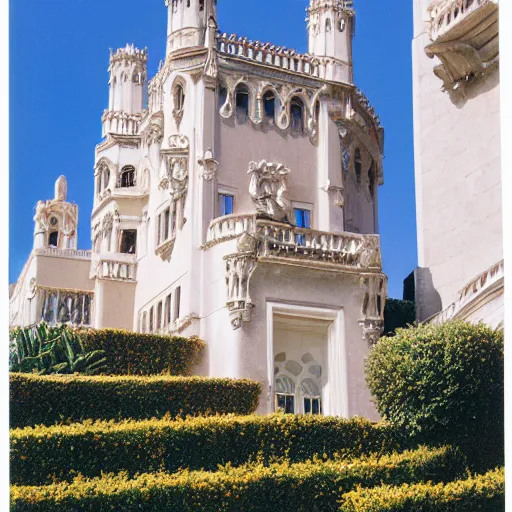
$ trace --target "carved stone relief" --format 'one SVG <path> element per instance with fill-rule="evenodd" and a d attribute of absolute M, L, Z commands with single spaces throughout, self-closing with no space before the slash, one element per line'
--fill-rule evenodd
<path fill-rule="evenodd" d="M 280 222 L 291 222 L 291 205 L 286 196 L 287 186 L 287 177 L 290 171 L 281 164 L 271 163 L 264 160 L 258 162 L 250 162 L 248 173 L 250 176 L 249 192 L 256 207 L 258 215 Z"/>
<path fill-rule="evenodd" d="M 214 158 L 211 148 L 208 148 L 205 152 L 203 158 L 199 159 L 198 163 L 202 169 L 201 173 L 201 177 L 206 181 L 211 181 L 215 177 L 219 164 Z"/>
<path fill-rule="evenodd" d="M 376 344 L 382 333 L 384 326 L 384 311 L 387 295 L 387 277 L 382 274 L 374 274 L 370 275 L 363 275 L 360 279 L 360 283 L 363 290 L 363 297 L 361 311 L 362 318 L 359 323 L 364 337 L 370 347 Z"/>

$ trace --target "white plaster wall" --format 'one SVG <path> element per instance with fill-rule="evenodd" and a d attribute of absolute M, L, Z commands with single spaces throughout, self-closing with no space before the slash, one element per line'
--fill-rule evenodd
<path fill-rule="evenodd" d="M 228 312 L 225 307 L 227 292 L 225 281 L 225 264 L 221 255 L 235 252 L 236 243 L 232 241 L 212 247 L 204 256 L 204 266 L 207 277 L 204 282 L 202 319 L 200 336 L 208 343 L 207 355 L 210 376 L 254 379 L 262 384 L 263 391 L 257 413 L 265 414 L 270 411 L 267 401 L 268 397 L 267 356 L 267 330 L 266 301 L 286 301 L 298 305 L 312 305 L 337 310 L 344 308 L 348 395 L 348 406 L 349 416 L 359 415 L 373 419 L 378 419 L 364 376 L 364 358 L 369 349 L 358 325 L 362 296 L 358 275 L 344 275 L 277 264 L 259 264 L 251 277 L 250 296 L 254 305 L 252 320 L 236 331 L 232 329 Z"/>
<path fill-rule="evenodd" d="M 470 280 L 503 257 L 500 146 L 500 96 L 499 75 L 497 71 L 481 85 L 468 88 L 468 99 L 453 103 L 447 92 L 441 92 L 442 82 L 433 74 L 433 67 L 440 61 L 429 59 L 423 50 L 429 42 L 424 26 L 426 1 L 415 0 L 415 37 L 413 44 L 414 106 L 415 168 L 419 267 L 428 267 L 432 274 L 433 284 L 441 298 L 443 309 L 455 300 L 458 291 Z"/>

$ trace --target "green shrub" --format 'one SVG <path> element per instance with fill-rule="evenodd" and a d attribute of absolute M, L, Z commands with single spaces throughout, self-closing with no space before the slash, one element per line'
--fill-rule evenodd
<path fill-rule="evenodd" d="M 10 370 L 15 372 L 34 373 L 41 375 L 54 374 L 65 374 L 82 373 L 88 375 L 92 375 L 104 372 L 106 368 L 105 351 L 97 349 L 89 350 L 85 347 L 76 332 L 64 325 L 52 327 L 43 322 L 38 325 L 22 328 L 16 328 L 10 331 Z"/>
<path fill-rule="evenodd" d="M 499 512 L 505 510 L 504 491 L 504 470 L 500 468 L 489 472 L 485 474 L 445 484 L 405 484 L 399 487 L 388 485 L 366 489 L 360 488 L 343 496 L 340 511 L 345 512 L 476 512 Z"/>
<path fill-rule="evenodd" d="M 504 365 L 503 332 L 495 331 L 481 324 L 477 325 L 456 321 L 438 325 L 421 325 L 415 328 L 398 329 L 394 337 L 382 338 L 369 354 L 366 365 L 367 381 L 382 416 L 410 435 L 416 436 L 423 442 L 457 443 L 475 452 L 477 448 L 493 467 L 500 463 L 503 451 L 504 419 Z"/>
<path fill-rule="evenodd" d="M 79 511 L 83 512 L 126 511 L 158 512 L 196 510 L 216 512 L 230 510 L 270 512 L 280 511 L 303 512 L 336 510 L 342 495 L 361 482 L 370 487 L 383 483 L 416 482 L 428 479 L 451 479 L 459 477 L 463 471 L 463 461 L 448 448 L 434 450 L 421 449 L 417 451 L 345 462 L 316 460 L 295 464 L 284 463 L 265 465 L 260 463 L 234 468 L 228 465 L 216 472 L 191 472 L 187 470 L 173 474 L 163 473 L 144 474 L 131 479 L 125 474 L 104 476 L 90 481 L 80 477 L 72 483 L 61 483 L 40 487 L 11 487 L 11 512 L 44 512 Z"/>
<path fill-rule="evenodd" d="M 78 331 L 86 348 L 90 350 L 104 350 L 107 358 L 108 368 L 104 373 L 116 375 L 155 375 L 159 374 L 176 375 L 189 375 L 194 365 L 198 363 L 203 352 L 205 345 L 203 341 L 196 337 L 184 338 L 186 337 L 145 334 L 111 329 L 90 329 Z"/>
<path fill-rule="evenodd" d="M 397 328 L 404 328 L 415 323 L 416 319 L 416 310 L 415 303 L 412 301 L 388 298 L 386 301 L 384 313 L 384 335 L 393 335 Z"/>
<path fill-rule="evenodd" d="M 193 377 L 171 377 L 165 376 L 143 377 L 134 377 L 39 376 L 27 374 L 10 374 L 10 415 L 11 427 L 19 427 L 81 421 L 86 419 L 115 420 L 130 418 L 135 419 L 145 419 L 167 415 L 178 417 L 221 413 L 249 414 L 255 411 L 259 400 L 260 384 L 255 381 Z"/>
<path fill-rule="evenodd" d="M 284 457 L 294 462 L 306 460 L 316 455 L 324 457 L 348 457 L 380 452 L 387 453 L 402 447 L 392 427 L 385 424 L 375 424 L 363 419 L 344 419 L 308 415 L 302 416 L 277 414 L 270 416 L 250 416 L 242 417 L 224 416 L 191 418 L 179 421 L 167 419 L 141 421 L 103 422 L 65 426 L 42 427 L 11 430 L 11 480 L 15 483 L 35 485 L 50 483 L 53 476 L 59 479 L 71 479 L 76 472 L 88 477 L 98 476 L 103 472 L 127 471 L 129 475 L 164 470 L 172 473 L 179 468 L 215 470 L 219 464 L 241 465 L 258 456 L 266 461 Z"/>

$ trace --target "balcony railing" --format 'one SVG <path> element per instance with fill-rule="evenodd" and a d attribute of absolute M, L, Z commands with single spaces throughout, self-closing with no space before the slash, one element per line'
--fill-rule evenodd
<path fill-rule="evenodd" d="M 35 254 L 39 256 L 47 256 L 63 258 L 80 259 L 90 259 L 92 254 L 90 250 L 86 250 L 66 249 L 51 247 L 35 249 Z"/>
<path fill-rule="evenodd" d="M 339 234 L 319 231 L 307 228 L 302 228 L 265 219 L 258 218 L 254 215 L 231 215 L 218 218 L 211 222 L 208 232 L 207 241 L 203 248 L 207 249 L 217 244 L 240 237 L 244 232 L 254 237 L 257 245 L 257 256 L 258 260 L 281 261 L 290 264 L 312 267 L 334 268 L 338 269 L 343 267 L 352 270 L 380 271 L 382 267 L 382 262 L 380 250 L 380 237 L 376 235 L 364 235 L 346 232 Z"/>
<path fill-rule="evenodd" d="M 497 4 L 499 0 L 436 0 L 431 3 L 428 10 L 431 19 L 430 26 L 430 38 L 434 41 L 443 36 L 454 28 L 462 23 L 473 14 L 481 8 L 487 5 Z"/>
<path fill-rule="evenodd" d="M 125 112 L 105 110 L 102 117 L 103 129 L 103 137 L 110 133 L 121 135 L 137 135 L 139 132 L 142 115 L 141 113 L 133 114 L 129 114 Z"/>
<path fill-rule="evenodd" d="M 135 282 L 136 280 L 137 262 L 136 255 L 132 254 L 116 253 L 108 253 L 104 254 L 95 254 L 92 256 L 90 277 L 92 279 L 104 279 L 122 281 L 128 281 Z"/>

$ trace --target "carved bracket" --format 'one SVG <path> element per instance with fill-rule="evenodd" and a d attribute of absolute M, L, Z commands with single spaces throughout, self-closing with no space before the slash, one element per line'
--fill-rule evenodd
<path fill-rule="evenodd" d="M 205 152 L 203 158 L 198 160 L 198 164 L 202 167 L 201 177 L 206 181 L 211 181 L 215 177 L 219 164 L 213 157 L 213 154 L 211 148 L 208 148 Z"/>
<path fill-rule="evenodd" d="M 384 325 L 384 309 L 387 296 L 387 277 L 383 274 L 374 274 L 370 275 L 363 275 L 360 280 L 360 284 L 363 290 L 363 297 L 361 309 L 362 319 L 358 322 L 362 330 L 363 337 L 367 342 L 370 347 L 376 344 L 383 331 Z"/>
<path fill-rule="evenodd" d="M 223 258 L 226 262 L 226 282 L 228 294 L 228 299 L 226 305 L 230 313 L 231 323 L 234 330 L 241 328 L 243 323 L 251 320 L 252 309 L 254 306 L 251 301 L 249 290 L 250 278 L 257 265 L 256 240 L 248 234 L 243 234 L 237 242 L 237 248 L 239 252 L 228 255 Z"/>

